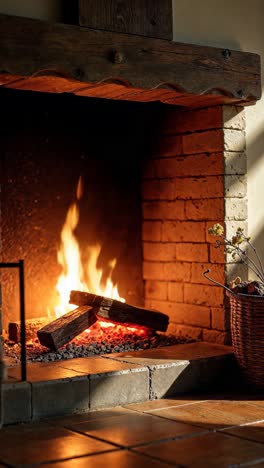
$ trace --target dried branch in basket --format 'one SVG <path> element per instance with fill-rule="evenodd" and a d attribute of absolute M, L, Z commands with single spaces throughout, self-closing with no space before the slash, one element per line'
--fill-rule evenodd
<path fill-rule="evenodd" d="M 86 329 L 93 325 L 97 319 L 92 307 L 85 305 L 80 307 L 79 307 L 57 319 L 51 322 L 38 331 L 37 333 L 40 343 L 48 348 L 53 349 L 57 349 L 67 343 Z"/>
<path fill-rule="evenodd" d="M 166 331 L 169 323 L 169 317 L 163 313 L 143 308 L 139 308 L 116 300 L 92 294 L 78 291 L 71 291 L 70 298 L 70 303 L 78 305 L 89 305 L 93 307 L 98 319 L 106 320 L 112 322 L 129 326 L 140 326 L 149 328 L 155 330 Z"/>
<path fill-rule="evenodd" d="M 240 277 L 237 277 L 229 283 L 229 291 L 239 294 L 247 294 L 251 295 L 264 296 L 264 268 L 260 257 L 256 249 L 250 241 L 250 237 L 247 237 L 244 233 L 244 228 L 238 227 L 235 234 L 229 240 L 224 233 L 224 227 L 218 223 L 215 224 L 208 230 L 209 234 L 219 237 L 216 241 L 216 248 L 224 247 L 227 254 L 231 254 L 233 260 L 246 265 L 249 270 L 256 276 L 257 280 L 255 281 L 242 281 Z M 204 276 L 211 281 L 227 289 L 227 287 L 222 284 L 218 283 L 206 276 L 207 272 L 204 272 Z"/>

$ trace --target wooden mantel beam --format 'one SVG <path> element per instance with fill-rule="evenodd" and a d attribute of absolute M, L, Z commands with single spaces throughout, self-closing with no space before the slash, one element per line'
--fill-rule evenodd
<path fill-rule="evenodd" d="M 248 103 L 254 102 L 261 97 L 260 60 L 257 54 L 180 43 L 126 34 L 108 32 L 61 24 L 55 24 L 27 18 L 0 15 L 0 73 L 5 72 L 15 75 L 29 76 L 45 69 L 50 69 L 87 83 L 96 83 L 102 80 L 115 79 L 137 88 L 149 89 L 168 85 L 184 92 L 196 94 L 210 94 L 218 92 Z"/>

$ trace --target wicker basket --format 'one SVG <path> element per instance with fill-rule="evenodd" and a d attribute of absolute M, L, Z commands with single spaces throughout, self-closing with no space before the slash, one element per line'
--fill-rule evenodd
<path fill-rule="evenodd" d="M 264 389 L 264 297 L 239 294 L 227 293 L 230 300 L 231 310 L 231 329 L 232 341 L 235 355 L 240 367 L 248 382 L 259 389 Z"/>

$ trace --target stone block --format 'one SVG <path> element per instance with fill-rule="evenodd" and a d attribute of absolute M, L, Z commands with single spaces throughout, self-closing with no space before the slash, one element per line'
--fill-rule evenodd
<path fill-rule="evenodd" d="M 177 389 L 182 387 L 182 382 L 183 376 L 181 376 L 189 365 L 189 361 L 179 361 L 179 362 L 167 364 L 159 365 L 150 365 L 151 386 L 150 391 L 150 399 L 158 399 L 165 398 L 173 396 L 177 393 Z"/>
<path fill-rule="evenodd" d="M 135 402 L 145 401 L 149 399 L 149 370 L 145 367 L 137 369 L 132 369 L 116 372 L 91 375 L 90 378 L 90 410 L 111 407 L 122 405 Z"/>
<path fill-rule="evenodd" d="M 89 409 L 89 380 L 87 376 L 78 376 L 78 377 L 54 380 L 35 382 L 32 383 L 32 416 L 34 420 L 48 417 L 68 415 L 88 411 Z"/>
<path fill-rule="evenodd" d="M 225 197 L 232 198 L 242 198 L 246 196 L 247 194 L 247 180 L 245 176 L 233 175 L 228 175 L 224 177 L 225 193 Z"/>
<path fill-rule="evenodd" d="M 226 175 L 231 175 L 236 174 L 243 175 L 247 173 L 247 160 L 246 153 L 244 152 L 224 152 L 224 156 L 225 172 Z"/>
<path fill-rule="evenodd" d="M 245 111 L 243 107 L 227 105 L 228 106 L 223 106 L 223 124 L 224 128 L 235 130 L 245 130 L 246 124 Z"/>
<path fill-rule="evenodd" d="M 3 418 L 4 424 L 11 424 L 30 421 L 32 416 L 31 397 L 31 384 L 27 382 L 17 382 L 13 383 L 6 383 L 2 385 L 3 409 Z"/>
<path fill-rule="evenodd" d="M 228 220 L 244 221 L 247 220 L 248 214 L 248 209 L 247 198 L 226 198 L 225 201 L 225 219 Z"/>
<path fill-rule="evenodd" d="M 180 362 L 174 366 L 158 366 L 157 368 L 151 369 L 151 395 L 152 399 L 171 398 L 179 394 L 195 391 L 202 391 L 214 386 L 218 382 L 224 379 L 224 376 L 228 365 L 228 361 L 232 360 L 234 356 L 230 355 L 219 356 L 215 356 L 211 358 L 203 358 L 190 361 L 184 361 Z"/>
<path fill-rule="evenodd" d="M 225 224 L 225 228 L 226 234 L 227 239 L 231 239 L 235 234 L 238 228 L 240 227 L 245 230 L 244 231 L 244 232 L 247 236 L 248 226 L 246 221 L 239 221 L 233 220 L 231 221 L 225 221 L 224 226 Z"/>
<path fill-rule="evenodd" d="M 242 152 L 245 151 L 246 147 L 246 141 L 245 132 L 243 131 L 237 130 L 225 129 L 224 132 L 224 151 L 238 152 Z"/>

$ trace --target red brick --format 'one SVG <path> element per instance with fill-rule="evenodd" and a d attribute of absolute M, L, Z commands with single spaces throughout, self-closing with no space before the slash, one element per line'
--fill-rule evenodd
<path fill-rule="evenodd" d="M 198 305 L 183 304 L 179 304 L 177 308 L 175 308 L 175 313 L 170 316 L 171 320 L 174 322 L 182 323 L 186 324 L 193 325 L 200 327 L 210 327 L 210 308 Z"/>
<path fill-rule="evenodd" d="M 160 241 L 161 239 L 162 227 L 162 223 L 159 221 L 143 221 L 142 228 L 142 237 L 143 241 Z"/>
<path fill-rule="evenodd" d="M 166 179 L 160 180 L 154 179 L 156 180 L 144 180 L 142 185 L 143 199 L 146 200 L 171 200 L 175 199 L 175 182 L 171 179 Z"/>
<path fill-rule="evenodd" d="M 194 220 L 212 220 L 216 218 L 224 218 L 224 198 L 210 198 L 208 199 L 194 200 L 190 200 L 185 202 L 186 214 L 187 219 Z"/>
<path fill-rule="evenodd" d="M 183 302 L 183 283 L 180 283 L 172 282 L 168 284 L 168 297 L 169 301 L 178 302 Z"/>
<path fill-rule="evenodd" d="M 176 260 L 175 248 L 175 244 L 173 243 L 148 243 L 144 242 L 143 245 L 143 256 L 144 260 L 155 261 L 163 261 L 172 262 Z"/>
<path fill-rule="evenodd" d="M 222 112 L 222 108 L 219 106 L 206 108 L 205 109 L 181 111 L 177 110 L 168 110 L 163 119 L 162 124 L 162 129 L 163 133 L 170 134 L 176 134 L 180 133 L 193 132 L 202 130 L 222 128 L 223 124 Z"/>
<path fill-rule="evenodd" d="M 203 277 L 203 272 L 209 269 L 212 271 L 210 272 L 208 276 L 224 285 L 225 281 L 225 270 L 224 265 L 220 264 L 200 263 L 194 263 L 192 264 L 191 273 L 191 282 L 193 283 L 204 284 L 208 286 L 211 283 L 207 279 Z"/>
<path fill-rule="evenodd" d="M 206 153 L 198 154 L 175 158 L 175 161 L 177 161 L 177 177 L 184 176 L 197 176 L 220 175 L 224 175 L 224 160 L 223 153 L 221 152 L 219 153 L 214 153 L 210 154 Z"/>
<path fill-rule="evenodd" d="M 167 301 L 150 300 L 146 300 L 145 302 L 145 306 L 146 308 L 156 310 L 164 313 L 170 316 L 171 316 L 172 312 L 178 305 L 179 304 Z"/>
<path fill-rule="evenodd" d="M 162 156 L 167 157 L 182 154 L 182 136 L 178 135 L 176 136 L 164 136 L 160 138 L 152 152 L 154 156 Z"/>
<path fill-rule="evenodd" d="M 225 345 L 231 345 L 231 337 L 229 332 L 223 332 L 212 330 L 203 329 L 203 340 L 208 342 L 220 344 Z"/>
<path fill-rule="evenodd" d="M 202 262 L 208 262 L 208 246 L 209 245 L 205 244 L 184 243 L 180 244 L 176 244 L 176 256 L 177 260 L 189 262 L 195 262 L 193 261 Z"/>
<path fill-rule="evenodd" d="M 215 286 L 208 286 L 197 284 L 189 284 L 185 283 L 184 286 L 184 299 L 185 303 L 220 307 L 219 306 L 223 305 L 224 299 L 224 292 L 223 288 Z"/>
<path fill-rule="evenodd" d="M 205 232 L 205 223 L 201 222 L 191 222 L 185 221 L 187 222 L 175 221 L 176 222 L 165 221 L 162 226 L 162 240 L 166 242 L 166 241 L 171 242 L 204 242 L 206 233 Z"/>
<path fill-rule="evenodd" d="M 175 198 L 189 200 L 187 199 L 219 198 L 224 196 L 224 181 L 222 176 L 210 176 L 206 177 L 202 177 L 196 178 L 191 177 L 187 178 L 179 178 L 175 179 L 175 189 L 174 196 Z"/>
<path fill-rule="evenodd" d="M 170 202 L 162 201 L 158 202 L 153 201 L 149 202 L 143 202 L 143 218 L 146 219 L 172 220 L 184 220 L 185 218 L 184 201 L 178 201 Z"/>
<path fill-rule="evenodd" d="M 211 316 L 212 328 L 218 330 L 225 331 L 230 329 L 230 321 L 229 312 L 223 308 L 224 307 L 220 308 L 213 307 L 211 310 Z"/>
<path fill-rule="evenodd" d="M 190 280 L 191 270 L 191 264 L 189 263 L 174 262 L 172 263 L 165 263 L 164 265 L 163 276 L 164 274 L 163 279 L 166 280 L 180 282 L 188 281 Z"/>
<path fill-rule="evenodd" d="M 144 261 L 143 264 L 143 279 L 148 280 L 164 280 L 164 264 L 159 262 L 150 262 Z"/>
<path fill-rule="evenodd" d="M 212 130 L 199 133 L 194 133 L 183 136 L 183 154 L 191 154 L 209 152 L 220 152 L 224 150 L 224 133 L 222 129 L 217 130 Z"/>
<path fill-rule="evenodd" d="M 188 338 L 196 340 L 201 340 L 202 338 L 202 329 L 198 327 L 178 324 L 170 321 L 167 332 L 171 334 L 181 337 L 181 335 L 184 339 Z"/>
<path fill-rule="evenodd" d="M 224 175 L 224 161 L 223 152 L 215 153 L 210 154 L 206 153 L 184 156 L 149 160 L 145 166 L 143 176 L 145 178 L 170 178 L 188 176 L 186 177 L 195 176 L 220 175 Z"/>
<path fill-rule="evenodd" d="M 167 300 L 168 294 L 168 286 L 167 282 L 153 281 L 146 281 L 145 286 L 145 295 L 146 299 Z"/>
<path fill-rule="evenodd" d="M 216 245 L 210 244 L 209 249 L 210 247 L 209 254 L 210 262 L 213 263 L 219 263 L 224 264 L 225 262 L 225 254 L 224 249 L 223 247 L 217 248 L 216 249 Z M 214 239 L 216 239 L 215 237 Z"/>

